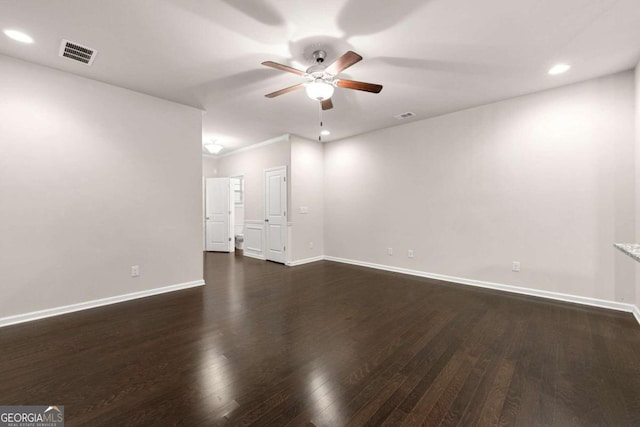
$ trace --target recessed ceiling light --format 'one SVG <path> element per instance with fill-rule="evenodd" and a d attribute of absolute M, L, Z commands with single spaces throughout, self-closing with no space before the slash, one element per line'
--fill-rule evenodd
<path fill-rule="evenodd" d="M 556 75 L 564 73 L 568 71 L 571 67 L 570 65 L 566 64 L 555 64 L 548 72 L 548 74 L 552 75 Z"/>
<path fill-rule="evenodd" d="M 28 43 L 29 44 L 34 42 L 33 38 L 26 34 L 16 30 L 6 29 L 2 32 L 7 36 L 14 40 L 24 43 Z"/>
<path fill-rule="evenodd" d="M 319 133 L 323 136 L 327 136 L 330 135 L 331 132 L 330 131 L 325 129 L 326 130 L 323 130 Z"/>

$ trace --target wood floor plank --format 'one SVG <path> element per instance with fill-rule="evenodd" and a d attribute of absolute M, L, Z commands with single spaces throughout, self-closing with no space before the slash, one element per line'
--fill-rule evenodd
<path fill-rule="evenodd" d="M 500 420 L 500 415 L 504 406 L 505 400 L 516 368 L 517 358 L 520 352 L 528 326 L 528 322 L 520 320 L 513 323 L 515 325 L 511 334 L 507 335 L 509 339 L 505 343 L 505 355 L 497 358 L 496 363 L 497 370 L 492 383 L 486 383 L 484 402 L 481 398 L 477 398 L 477 405 L 481 407 L 476 425 L 482 426 L 489 425 L 494 426 L 499 424 Z M 476 420 L 468 420 L 472 422 Z"/>
<path fill-rule="evenodd" d="M 491 333 L 482 335 L 486 338 L 477 341 L 471 352 L 473 363 L 472 371 L 460 391 L 451 405 L 441 424 L 444 425 L 467 425 L 462 420 L 472 402 L 477 399 L 482 401 L 483 395 L 476 397 L 476 394 L 481 384 L 483 379 L 490 371 L 490 366 L 493 365 L 496 357 L 501 354 L 500 349 L 507 327 L 506 323 L 498 323 L 496 328 L 495 319 L 491 318 L 493 322 L 487 325 L 487 329 L 491 326 Z"/>
<path fill-rule="evenodd" d="M 378 408 L 365 425 L 378 425 L 384 422 L 400 404 L 408 398 L 416 387 L 424 387 L 426 381 L 422 380 L 427 376 L 434 379 L 443 367 L 447 365 L 461 340 L 456 334 L 450 331 L 464 330 L 471 325 L 475 318 L 468 313 L 461 313 L 440 333 L 436 336 L 432 345 L 425 346 L 400 372 L 406 375 L 406 379 L 392 396 Z"/>

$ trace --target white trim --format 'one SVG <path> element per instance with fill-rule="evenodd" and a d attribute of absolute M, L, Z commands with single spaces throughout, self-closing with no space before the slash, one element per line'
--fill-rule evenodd
<path fill-rule="evenodd" d="M 262 147 L 272 144 L 280 142 L 286 142 L 290 140 L 290 134 L 284 134 L 279 136 L 260 142 L 233 150 L 221 155 L 216 156 L 216 158 L 221 158 Z"/>
<path fill-rule="evenodd" d="M 293 250 L 292 249 L 294 245 L 293 244 L 293 227 L 292 223 L 288 222 L 287 223 L 287 240 L 286 247 L 290 248 L 290 250 L 286 251 L 285 252 L 285 260 L 284 265 L 289 266 L 292 261 L 293 254 Z"/>
<path fill-rule="evenodd" d="M 420 271 L 356 260 L 342 258 L 324 255 L 287 262 L 286 265 L 291 267 L 315 262 L 325 260 L 381 270 L 421 277 L 434 279 L 442 281 L 518 294 L 543 298 L 566 302 L 631 313 L 640 325 L 640 310 L 636 305 L 606 300 L 554 292 L 514 286 L 496 283 Z M 244 254 L 253 258 L 264 260 L 266 258 L 254 255 Z"/>
<path fill-rule="evenodd" d="M 263 248 L 265 236 L 264 225 L 264 220 L 245 220 L 244 227 L 244 244 L 243 255 L 258 259 L 265 260 Z M 258 231 L 260 241 L 256 246 L 256 241 L 251 239 L 256 236 L 254 236 L 251 231 Z"/>
<path fill-rule="evenodd" d="M 279 166 L 271 167 L 263 169 L 263 174 L 264 172 L 277 171 L 281 169 L 284 169 L 286 174 L 288 166 L 286 165 L 281 165 Z M 285 174 L 285 179 L 287 178 Z"/>
<path fill-rule="evenodd" d="M 633 306 L 632 314 L 633 314 L 636 319 L 639 324 L 640 322 L 640 311 L 638 307 L 637 306 Z"/>
<path fill-rule="evenodd" d="M 206 285 L 203 279 L 174 285 L 121 295 L 58 307 L 33 312 L 0 318 L 0 327 L 12 325 L 60 315 L 118 303 L 180 290 Z"/>
<path fill-rule="evenodd" d="M 325 260 L 325 256 L 321 255 L 319 256 L 297 260 L 287 262 L 286 265 L 289 266 L 294 266 L 306 264 Z"/>
<path fill-rule="evenodd" d="M 640 324 L 640 311 L 636 305 L 606 300 L 592 298 L 534 289 L 501 284 L 438 274 L 373 263 L 330 256 L 324 256 L 325 260 L 354 265 L 422 277 L 428 278 L 460 284 L 485 288 L 519 294 L 544 298 L 573 303 L 603 308 L 632 313 Z"/>

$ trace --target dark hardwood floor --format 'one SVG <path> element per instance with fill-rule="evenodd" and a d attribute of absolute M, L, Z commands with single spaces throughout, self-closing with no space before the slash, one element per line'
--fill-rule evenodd
<path fill-rule="evenodd" d="M 128 425 L 325 425 L 331 426 L 354 425 L 640 425 L 640 325 L 628 314 L 461 286 L 330 262 L 320 262 L 293 268 L 226 254 L 207 254 L 204 261 L 207 286 L 133 301 L 0 329 L 0 404 L 64 404 L 67 425 L 113 426 Z"/>

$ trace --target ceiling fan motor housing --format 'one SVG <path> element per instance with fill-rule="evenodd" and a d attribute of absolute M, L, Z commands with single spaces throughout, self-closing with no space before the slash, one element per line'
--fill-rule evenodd
<path fill-rule="evenodd" d="M 326 67 L 323 63 L 326 57 L 326 52 L 323 50 L 317 50 L 313 52 L 313 56 L 316 62 L 317 63 L 307 68 L 306 73 L 310 81 L 313 81 L 319 79 L 323 79 L 330 83 L 331 83 L 331 76 L 326 71 Z"/>

